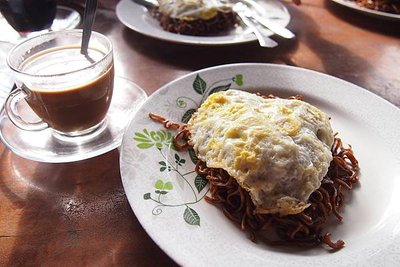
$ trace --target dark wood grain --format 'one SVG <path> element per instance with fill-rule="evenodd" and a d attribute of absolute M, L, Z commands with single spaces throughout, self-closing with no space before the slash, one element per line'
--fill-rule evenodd
<path fill-rule="evenodd" d="M 1 143 L 0 148 L 0 266 L 163 266 L 176 265 L 151 239 L 144 231 L 131 209 L 124 193 L 119 170 L 119 151 L 115 150 L 101 156 L 83 161 L 65 164 L 49 164 L 34 162 L 16 156 Z M 301 6 L 287 5 L 292 17 L 289 27 L 297 36 L 294 40 L 277 39 L 280 45 L 273 49 L 261 49 L 256 42 L 248 44 L 216 47 L 203 47 L 170 43 L 149 38 L 128 29 L 118 21 L 112 6 L 98 11 L 94 29 L 109 36 L 114 43 L 116 74 L 133 80 L 150 94 L 171 80 L 198 69 L 223 64 L 243 62 L 262 62 L 292 65 L 319 71 L 335 76 L 356 84 L 384 98 L 395 105 L 400 107 L 400 24 L 366 16 L 324 0 L 304 0 Z"/>

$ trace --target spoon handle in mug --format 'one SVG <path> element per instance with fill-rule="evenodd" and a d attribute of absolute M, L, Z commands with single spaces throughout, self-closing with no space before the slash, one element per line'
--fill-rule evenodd
<path fill-rule="evenodd" d="M 81 49 L 81 54 L 87 56 L 87 51 L 91 34 L 92 29 L 95 17 L 95 15 L 97 7 L 97 0 L 86 0 L 84 15 L 83 22 L 84 20 L 83 31 Z"/>

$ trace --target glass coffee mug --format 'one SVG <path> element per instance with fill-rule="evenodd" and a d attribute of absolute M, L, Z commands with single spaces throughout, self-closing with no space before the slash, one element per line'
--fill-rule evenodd
<path fill-rule="evenodd" d="M 20 129 L 28 131 L 38 131 L 51 128 L 55 137 L 65 140 L 77 140 L 76 137 L 91 136 L 97 132 L 101 131 L 112 98 L 114 79 L 113 48 L 109 39 L 100 33 L 92 32 L 87 56 L 80 53 L 82 34 L 81 30 L 64 31 L 50 32 L 27 40 L 17 45 L 10 51 L 7 62 L 15 76 L 15 81 L 17 88 L 8 97 L 5 104 L 5 111 L 11 122 Z M 31 122 L 18 112 L 18 105 L 24 99 L 41 121 Z"/>

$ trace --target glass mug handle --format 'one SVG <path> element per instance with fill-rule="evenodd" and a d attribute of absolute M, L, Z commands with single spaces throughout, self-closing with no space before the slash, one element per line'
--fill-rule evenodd
<path fill-rule="evenodd" d="M 43 130 L 49 127 L 47 123 L 43 122 L 42 120 L 37 122 L 28 122 L 23 119 L 19 113 L 17 107 L 19 102 L 24 99 L 27 95 L 26 94 L 21 88 L 17 88 L 17 89 L 10 93 L 8 96 L 4 105 L 5 111 L 8 117 L 13 124 L 19 128 L 23 130 L 30 131 L 38 131 Z"/>

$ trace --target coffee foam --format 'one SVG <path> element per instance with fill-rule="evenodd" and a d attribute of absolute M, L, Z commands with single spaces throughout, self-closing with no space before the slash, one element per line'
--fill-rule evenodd
<path fill-rule="evenodd" d="M 31 75 L 36 75 L 38 78 L 34 80 L 31 84 L 25 84 L 30 90 L 41 91 L 55 91 L 72 90 L 83 85 L 83 84 L 90 83 L 96 80 L 101 76 L 96 66 L 91 69 L 88 69 L 92 64 L 84 55 L 80 53 L 80 47 L 76 46 L 66 46 L 64 47 L 59 47 L 46 50 L 34 55 L 23 62 L 20 67 L 20 70 L 25 73 Z M 95 62 L 97 62 L 104 58 L 105 54 L 98 49 L 88 48 L 88 56 Z M 88 68 L 84 72 L 78 73 L 74 75 L 68 74 L 68 77 L 64 77 L 64 74 L 74 72 L 85 68 Z M 108 70 L 110 68 L 104 68 L 102 62 L 99 66 L 99 68 Z M 50 79 L 49 76 L 57 76 Z M 41 75 L 47 76 L 40 78 Z"/>

